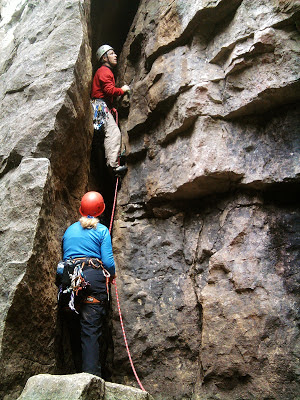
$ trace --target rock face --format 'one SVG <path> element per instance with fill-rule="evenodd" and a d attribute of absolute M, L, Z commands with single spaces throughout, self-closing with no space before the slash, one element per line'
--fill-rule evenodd
<path fill-rule="evenodd" d="M 137 372 L 146 390 L 158 400 L 254 400 L 295 400 L 300 397 L 297 342 L 299 335 L 297 315 L 299 284 L 299 207 L 296 201 L 299 190 L 299 23 L 300 5 L 297 0 L 141 0 L 119 60 L 118 80 L 133 87 L 130 101 L 120 107 L 121 124 L 128 155 L 128 171 L 120 189 L 113 238 L 118 278 L 117 282 L 127 337 Z M 60 241 L 65 228 L 78 218 L 79 199 L 96 177 L 90 175 L 90 153 L 93 133 L 89 95 L 92 76 L 90 0 L 0 0 L 0 92 L 1 104 L 0 127 L 0 238 L 1 242 L 0 267 L 0 397 L 6 400 L 16 400 L 30 376 L 38 374 L 62 374 L 74 372 L 71 363 L 61 360 L 60 329 L 57 324 L 55 274 L 56 264 L 60 257 Z M 113 297 L 114 382 L 136 386 L 126 353 Z M 105 383 L 111 396 L 104 399 L 120 398 L 120 385 Z M 106 35 L 108 15 L 102 15 L 103 25 L 98 29 L 96 42 Z M 135 399 L 140 391 L 132 389 L 127 398 Z M 55 377 L 50 379 L 50 388 L 55 389 Z M 96 25 L 97 15 L 92 15 L 91 24 Z M 66 383 L 70 377 L 59 375 Z M 93 11 L 100 7 L 92 2 Z"/>
<path fill-rule="evenodd" d="M 297 266 L 298 253 L 299 209 L 296 204 L 299 176 L 299 2 L 293 1 L 238 0 L 194 1 L 142 1 L 122 52 L 118 79 L 132 86 L 132 93 L 128 117 L 120 122 L 126 135 L 129 169 L 119 196 L 119 210 L 113 236 L 118 269 L 121 305 L 136 368 L 145 387 L 158 399 L 295 399 L 300 396 L 299 379 L 297 367 L 297 320 L 299 277 Z M 117 381 L 132 382 L 130 370 L 124 371 L 125 353 L 122 336 L 116 316 L 115 364 Z"/>
<path fill-rule="evenodd" d="M 64 229 L 77 218 L 79 200 L 87 185 L 89 166 L 89 151 L 92 135 L 89 93 L 92 71 L 88 30 L 89 2 L 73 0 L 40 2 L 34 0 L 4 1 L 0 5 L 1 12 L 0 31 L 1 42 L 0 59 L 0 94 L 1 104 L 0 127 L 0 211 L 1 215 L 0 228 L 1 253 L 0 322 L 1 357 L 0 374 L 1 385 L 0 398 L 15 399 L 29 377 L 36 373 L 57 371 L 59 354 L 56 345 L 56 298 L 55 275 L 56 265 L 60 257 L 60 242 Z"/>

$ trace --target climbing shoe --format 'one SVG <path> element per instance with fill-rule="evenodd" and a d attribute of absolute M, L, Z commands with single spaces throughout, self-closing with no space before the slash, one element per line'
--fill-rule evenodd
<path fill-rule="evenodd" d="M 127 168 L 128 169 L 126 165 L 119 165 L 119 166 L 114 168 L 113 170 L 115 174 L 115 175 L 119 176 L 123 176 L 127 172 Z"/>
<path fill-rule="evenodd" d="M 119 163 L 121 166 L 125 165 L 126 161 L 126 159 L 125 150 L 120 154 L 119 159 Z"/>

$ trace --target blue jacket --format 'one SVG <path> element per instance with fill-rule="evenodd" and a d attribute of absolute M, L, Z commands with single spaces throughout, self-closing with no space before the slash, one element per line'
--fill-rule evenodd
<path fill-rule="evenodd" d="M 110 234 L 106 226 L 98 223 L 96 229 L 87 229 L 82 227 L 79 221 L 70 226 L 65 232 L 62 240 L 63 248 L 63 259 L 83 257 L 91 257 L 98 258 L 102 261 L 104 266 L 112 276 L 115 274 L 115 267 Z"/>

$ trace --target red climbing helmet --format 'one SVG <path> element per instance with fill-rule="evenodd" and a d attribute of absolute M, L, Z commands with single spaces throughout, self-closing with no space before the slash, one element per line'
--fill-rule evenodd
<path fill-rule="evenodd" d="M 82 198 L 81 201 L 81 205 L 79 211 L 82 216 L 86 216 L 96 217 L 102 214 L 105 208 L 105 205 L 104 200 L 101 194 L 97 192 L 93 191 L 89 191 L 91 192 L 87 192 Z"/>

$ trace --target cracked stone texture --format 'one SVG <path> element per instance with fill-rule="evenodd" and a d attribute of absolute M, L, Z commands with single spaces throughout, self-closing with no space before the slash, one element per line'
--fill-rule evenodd
<path fill-rule="evenodd" d="M 38 373 L 65 373 L 59 363 L 56 339 L 56 301 L 57 291 L 55 285 L 56 264 L 60 257 L 60 242 L 65 227 L 77 218 L 79 201 L 86 188 L 89 168 L 89 149 L 92 138 L 92 132 L 89 96 L 92 71 L 87 21 L 89 2 L 70 0 L 41 2 L 34 0 L 2 0 L 0 4 L 0 94 L 1 104 L 0 127 L 0 239 L 1 243 L 0 268 L 1 273 L 0 304 L 0 378 L 1 382 L 0 397 L 5 400 L 16 399 L 29 377 Z"/>
<path fill-rule="evenodd" d="M 299 331 L 297 318 L 299 282 L 299 209 L 296 202 L 299 195 L 299 51 L 299 1 L 263 0 L 166 1 L 142 0 L 120 57 L 118 78 L 132 87 L 130 103 L 123 102 L 121 125 L 125 138 L 129 168 L 120 190 L 113 240 L 117 263 L 118 287 L 127 335 L 135 366 L 144 386 L 156 399 L 231 400 L 249 399 L 295 400 L 300 397 L 299 372 L 297 361 L 299 354 Z M 126 383 L 134 381 L 124 346 L 117 315 L 115 315 L 115 378 Z"/>
<path fill-rule="evenodd" d="M 299 259 L 299 209 L 265 203 L 263 198 L 240 195 L 239 197 L 219 197 L 182 203 L 179 209 L 169 204 L 154 208 L 151 217 L 149 210 L 142 212 L 136 208 L 119 211 L 114 240 L 115 252 L 119 267 L 117 272 L 123 317 L 135 366 L 145 387 L 158 399 L 281 399 L 283 394 L 285 399 L 296 399 L 299 394 L 297 341 L 299 336 L 297 317 L 300 278 L 296 263 Z M 124 372 L 127 357 L 116 314 L 115 319 L 116 341 L 115 358 L 116 374 L 126 382 L 131 379 L 130 365 Z"/>

